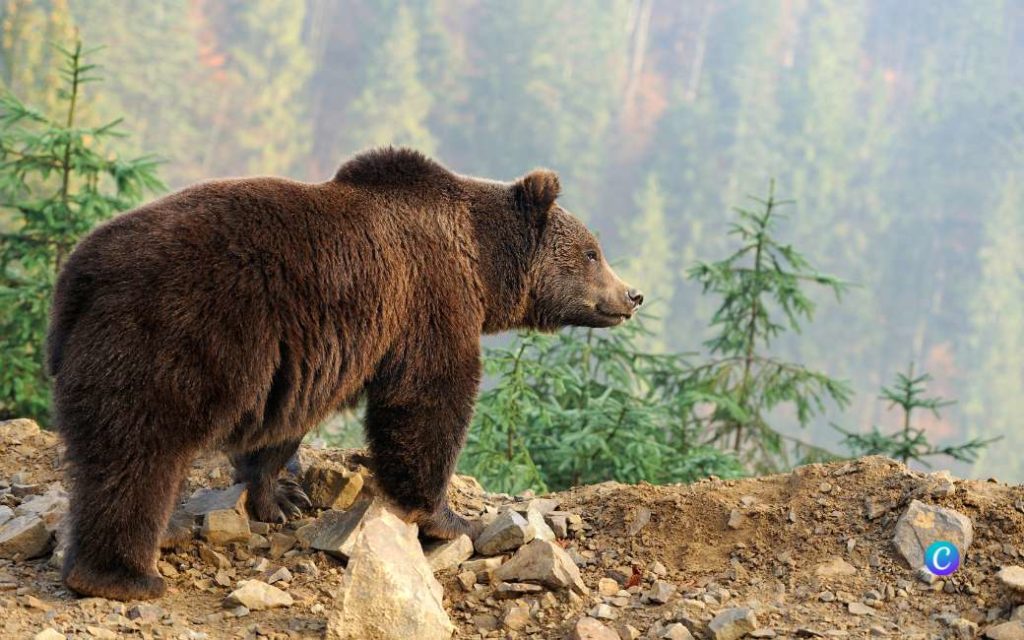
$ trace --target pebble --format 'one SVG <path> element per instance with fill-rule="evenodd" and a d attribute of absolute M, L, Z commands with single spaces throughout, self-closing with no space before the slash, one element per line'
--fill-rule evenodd
<path fill-rule="evenodd" d="M 294 602 L 293 598 L 286 592 L 259 580 L 250 580 L 239 583 L 239 587 L 230 593 L 225 600 L 225 604 L 233 607 L 238 605 L 242 605 L 253 611 L 292 606 Z"/>
<path fill-rule="evenodd" d="M 749 608 L 730 608 L 724 610 L 715 616 L 707 626 L 713 640 L 737 640 L 755 629 L 759 626 L 755 612 Z"/>
<path fill-rule="evenodd" d="M 571 640 L 620 640 L 619 634 L 596 619 L 589 617 L 582 617 L 575 624 L 571 636 Z"/>
<path fill-rule="evenodd" d="M 478 553 L 485 556 L 493 556 L 508 551 L 516 549 L 533 540 L 535 533 L 533 526 L 522 516 L 514 510 L 508 510 L 501 514 L 482 531 L 474 543 L 475 548 Z"/>

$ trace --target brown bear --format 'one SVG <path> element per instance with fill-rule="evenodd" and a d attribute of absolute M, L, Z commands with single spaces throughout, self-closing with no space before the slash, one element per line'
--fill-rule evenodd
<path fill-rule="evenodd" d="M 613 274 L 594 235 L 556 203 L 560 183 L 553 171 L 536 170 L 511 184 L 459 175 L 414 150 L 386 148 L 355 155 L 325 184 L 308 184 L 270 177 L 218 180 L 189 187 L 106 222 L 80 242 L 58 277 L 48 339 L 47 365 L 54 380 L 55 421 L 65 443 L 72 491 L 70 540 L 62 576 L 67 586 L 81 594 L 119 599 L 146 599 L 162 595 L 166 585 L 155 569 L 158 543 L 191 460 L 199 452 L 218 447 L 232 455 L 239 481 L 247 482 L 249 514 L 263 521 L 281 521 L 305 502 L 303 493 L 277 477 L 307 432 L 334 410 L 366 397 L 366 436 L 381 487 L 429 537 L 450 538 L 476 529 L 447 505 L 446 489 L 465 438 L 481 376 L 480 334 L 518 328 L 549 330 L 568 325 L 609 328 L 630 317 L 643 298 Z"/>

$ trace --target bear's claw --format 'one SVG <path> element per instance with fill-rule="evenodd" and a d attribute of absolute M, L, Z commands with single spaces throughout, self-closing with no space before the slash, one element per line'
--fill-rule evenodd
<path fill-rule="evenodd" d="M 290 519 L 302 518 L 302 509 L 308 509 L 312 507 L 311 501 L 298 483 L 290 478 L 282 478 L 277 480 L 271 490 L 264 490 L 262 484 L 257 488 L 250 486 L 247 506 L 252 517 L 258 521 L 284 524 Z"/>

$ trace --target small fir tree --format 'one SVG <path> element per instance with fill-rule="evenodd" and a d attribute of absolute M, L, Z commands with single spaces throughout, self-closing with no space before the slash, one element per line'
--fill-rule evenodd
<path fill-rule="evenodd" d="M 77 241 L 98 223 L 138 204 L 146 193 L 164 188 L 154 172 L 156 163 L 153 158 L 121 159 L 103 144 L 124 135 L 118 128 L 120 119 L 97 127 L 81 127 L 75 118 L 81 106 L 83 85 L 98 80 L 94 65 L 86 64 L 80 41 L 71 49 L 57 48 L 65 61 L 61 73 L 65 86 L 58 92 L 65 109 L 60 123 L 49 118 L 40 111 L 27 106 L 11 93 L 0 94 L 0 214 L 9 219 L 11 232 L 3 233 L 0 248 L 0 381 L 0 417 L 31 416 L 45 420 L 49 410 L 49 384 L 43 368 L 42 350 L 55 277 Z"/>

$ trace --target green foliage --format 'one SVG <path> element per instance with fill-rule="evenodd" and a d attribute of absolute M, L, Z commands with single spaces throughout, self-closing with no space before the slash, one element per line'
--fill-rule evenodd
<path fill-rule="evenodd" d="M 867 434 L 851 432 L 834 425 L 837 430 L 844 434 L 843 443 L 855 456 L 870 455 L 885 455 L 904 462 L 913 461 L 929 466 L 926 458 L 937 456 L 947 456 L 963 462 L 974 462 L 981 451 L 997 439 L 972 439 L 962 444 L 939 446 L 931 444 L 924 429 L 914 426 L 912 416 L 915 411 L 923 409 L 931 412 L 937 418 L 941 417 L 939 409 L 952 405 L 954 401 L 925 395 L 926 385 L 932 378 L 927 373 L 915 376 L 912 362 L 905 373 L 898 372 L 895 383 L 890 387 L 883 387 L 880 398 L 889 401 L 889 408 L 898 407 L 903 413 L 902 428 L 894 433 L 886 434 L 875 424 Z"/>
<path fill-rule="evenodd" d="M 635 344 L 645 334 L 641 326 L 628 325 L 613 331 L 573 329 L 554 335 L 522 334 L 507 347 L 487 351 L 486 370 L 497 382 L 481 395 L 465 452 L 460 461 L 460 471 L 477 476 L 490 490 L 517 492 L 527 489 L 542 491 L 613 479 L 625 482 L 685 482 L 712 474 L 733 478 L 743 471 L 733 457 L 699 444 L 699 422 L 690 418 L 689 410 L 700 397 L 674 384 L 687 370 L 681 357 L 642 353 Z"/>
<path fill-rule="evenodd" d="M 705 343 L 710 350 L 710 360 L 689 373 L 689 387 L 706 389 L 709 394 L 728 399 L 715 405 L 709 420 L 713 443 L 729 443 L 734 452 L 759 469 L 773 469 L 788 465 L 786 438 L 769 422 L 770 414 L 782 405 L 790 406 L 802 427 L 824 410 L 829 400 L 841 408 L 848 404 L 852 393 L 847 383 L 772 356 L 768 351 L 772 341 L 787 329 L 799 334 L 803 322 L 811 321 L 816 306 L 803 290 L 808 285 L 824 286 L 839 297 L 848 286 L 837 278 L 817 272 L 796 249 L 775 239 L 776 222 L 782 218 L 776 208 L 789 202 L 775 200 L 773 181 L 766 199 L 752 198 L 763 207 L 759 210 L 737 209 L 740 220 L 730 226 L 730 234 L 738 237 L 741 244 L 729 257 L 715 263 L 700 262 L 688 271 L 689 277 L 702 285 L 703 292 L 722 298 L 710 324 L 718 333 Z M 804 454 L 822 455 L 821 451 L 795 441 Z"/>
<path fill-rule="evenodd" d="M 49 388 L 41 360 L 49 305 L 56 274 L 78 240 L 96 224 L 139 203 L 145 193 L 163 188 L 154 171 L 156 161 L 147 157 L 124 161 L 103 147 L 105 142 L 121 137 L 119 119 L 97 127 L 81 127 L 76 121 L 84 84 L 98 80 L 94 65 L 84 63 L 81 43 L 76 43 L 72 50 L 59 49 L 65 62 L 61 72 L 65 84 L 59 93 L 65 109 L 63 122 L 56 122 L 7 93 L 0 96 L 0 211 L 12 218 L 12 231 L 4 233 L 0 254 L 0 362 L 0 417 L 29 416 L 44 418 L 49 412 Z"/>

